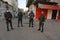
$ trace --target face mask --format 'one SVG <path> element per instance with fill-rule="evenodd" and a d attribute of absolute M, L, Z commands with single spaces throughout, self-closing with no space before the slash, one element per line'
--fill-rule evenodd
<path fill-rule="evenodd" d="M 8 9 L 7 12 L 9 12 Z"/>

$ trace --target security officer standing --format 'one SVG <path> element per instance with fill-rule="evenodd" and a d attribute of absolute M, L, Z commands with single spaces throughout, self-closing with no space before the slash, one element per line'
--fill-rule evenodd
<path fill-rule="evenodd" d="M 44 23 L 46 19 L 43 11 L 42 12 L 42 13 L 40 17 L 39 18 L 39 27 L 38 31 L 42 30 L 40 31 L 43 32 L 44 27 Z"/>
<path fill-rule="evenodd" d="M 23 13 L 24 12 L 19 12 L 18 15 L 18 28 L 20 23 L 21 23 L 21 27 L 23 27 L 22 21 Z"/>
<path fill-rule="evenodd" d="M 32 26 L 33 28 L 33 23 L 34 19 L 33 21 L 34 17 L 34 14 L 32 10 L 29 14 L 29 27 L 31 27 Z"/>
<path fill-rule="evenodd" d="M 7 31 L 9 31 L 9 23 L 11 27 L 11 29 L 13 29 L 12 24 L 12 16 L 11 11 L 10 13 L 8 9 L 4 14 L 5 19 L 6 21 L 7 27 Z"/>

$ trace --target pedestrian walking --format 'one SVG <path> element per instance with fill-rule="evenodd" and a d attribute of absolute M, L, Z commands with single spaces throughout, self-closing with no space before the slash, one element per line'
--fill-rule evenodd
<path fill-rule="evenodd" d="M 7 31 L 9 31 L 9 25 L 10 23 L 11 29 L 13 29 L 12 22 L 12 16 L 11 12 L 7 10 L 4 14 L 4 16 L 6 21 L 7 27 Z"/>
<path fill-rule="evenodd" d="M 32 10 L 29 14 L 29 27 L 31 27 L 32 26 L 33 28 L 33 23 L 34 19 L 33 21 L 34 17 L 34 14 Z"/>
<path fill-rule="evenodd" d="M 23 12 L 19 12 L 18 15 L 18 28 L 20 23 L 21 23 L 21 27 L 23 27 L 22 20 L 23 16 Z"/>
<path fill-rule="evenodd" d="M 42 30 L 40 31 L 43 32 L 44 28 L 44 23 L 46 19 L 43 11 L 42 10 L 41 16 L 39 18 L 39 27 L 38 31 Z"/>

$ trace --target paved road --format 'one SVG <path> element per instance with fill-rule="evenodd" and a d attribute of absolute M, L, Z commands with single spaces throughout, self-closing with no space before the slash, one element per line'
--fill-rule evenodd
<path fill-rule="evenodd" d="M 0 20 L 0 40 L 60 40 L 60 21 L 47 20 L 47 22 L 46 20 L 44 27 L 45 25 L 44 30 L 44 32 L 42 33 L 39 31 L 37 31 L 38 27 L 38 21 L 35 20 L 33 29 L 31 26 L 29 29 L 28 24 L 28 19 L 24 19 L 23 21 L 24 27 L 19 27 L 18 29 L 17 24 L 17 19 L 13 19 L 13 24 L 14 30 L 10 30 L 9 32 L 6 31 L 6 27 L 5 22 L 4 20 Z"/>

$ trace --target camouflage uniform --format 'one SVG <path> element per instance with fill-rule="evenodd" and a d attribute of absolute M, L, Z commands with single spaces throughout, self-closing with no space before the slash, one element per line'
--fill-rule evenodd
<path fill-rule="evenodd" d="M 20 12 L 18 14 L 18 28 L 19 26 L 20 21 L 21 23 L 21 28 L 23 26 L 22 21 L 23 14 L 24 13 Z"/>
<path fill-rule="evenodd" d="M 9 31 L 9 22 L 12 30 L 13 29 L 12 24 L 12 14 L 10 12 L 6 12 L 5 11 L 4 16 L 6 20 L 7 27 L 7 31 Z"/>
<path fill-rule="evenodd" d="M 34 15 L 34 14 L 31 10 L 31 13 L 29 15 L 29 27 L 32 25 L 33 28 L 33 23 L 34 19 L 33 21 Z"/>
<path fill-rule="evenodd" d="M 44 14 L 41 14 L 40 18 L 39 19 L 39 29 L 37 30 L 41 30 L 42 33 L 44 28 L 44 23 L 46 18 L 45 18 Z"/>

